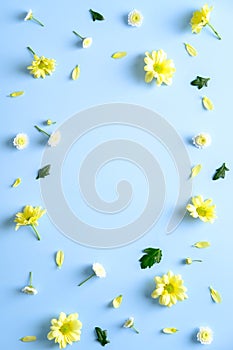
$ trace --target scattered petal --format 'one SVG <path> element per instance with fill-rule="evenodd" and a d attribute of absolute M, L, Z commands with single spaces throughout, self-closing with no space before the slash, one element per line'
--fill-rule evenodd
<path fill-rule="evenodd" d="M 119 308 L 122 302 L 123 298 L 123 297 L 124 296 L 120 295 L 116 297 L 115 297 L 112 302 L 114 308 Z"/>
<path fill-rule="evenodd" d="M 111 57 L 115 59 L 119 59 L 125 57 L 127 54 L 127 52 L 123 51 L 121 52 L 120 50 L 119 52 L 115 52 L 114 55 L 113 53 Z"/>
<path fill-rule="evenodd" d="M 72 78 L 73 80 L 77 80 L 79 78 L 80 74 L 80 69 L 79 65 L 75 65 L 77 66 L 73 69 L 72 74 Z"/>
<path fill-rule="evenodd" d="M 19 339 L 23 342 L 32 342 L 37 340 L 37 337 L 35 336 L 25 336 Z"/>
<path fill-rule="evenodd" d="M 172 334 L 178 332 L 178 329 L 176 328 L 163 328 L 162 332 L 163 330 L 163 333 L 168 334 Z"/>
<path fill-rule="evenodd" d="M 210 288 L 210 294 L 212 298 L 215 303 L 221 303 L 222 299 L 220 294 L 217 290 L 213 289 L 210 285 L 209 290 Z"/>
<path fill-rule="evenodd" d="M 205 95 L 202 99 L 202 102 L 205 109 L 210 110 L 214 110 L 214 106 L 213 102 L 207 97 Z"/>
<path fill-rule="evenodd" d="M 203 165 L 199 164 L 195 166 L 194 166 L 191 171 L 191 175 L 190 177 L 191 179 L 197 176 L 200 172 L 202 168 L 202 166 Z"/>
<path fill-rule="evenodd" d="M 13 188 L 14 186 L 14 188 L 19 186 L 21 182 L 21 178 L 17 178 L 12 185 Z"/>
<path fill-rule="evenodd" d="M 185 45 L 185 48 L 189 55 L 194 57 L 198 55 L 198 53 L 196 49 L 191 45 L 187 43 L 183 44 Z"/>
<path fill-rule="evenodd" d="M 12 97 L 16 97 L 20 96 L 24 94 L 24 91 L 15 91 L 17 92 L 13 92 L 8 96 Z"/>
<path fill-rule="evenodd" d="M 210 247 L 211 243 L 210 245 L 210 242 L 206 241 L 198 241 L 200 242 L 196 242 L 193 246 L 197 248 L 205 248 Z"/>
<path fill-rule="evenodd" d="M 60 251 L 57 251 L 56 256 L 56 263 L 59 268 L 61 268 L 64 262 L 64 252 L 62 250 L 58 250 Z"/>

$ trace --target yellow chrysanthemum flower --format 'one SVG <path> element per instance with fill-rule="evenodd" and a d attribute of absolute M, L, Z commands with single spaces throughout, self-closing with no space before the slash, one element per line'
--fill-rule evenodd
<path fill-rule="evenodd" d="M 39 240 L 40 240 L 40 236 L 35 226 L 38 226 L 38 221 L 46 212 L 46 210 L 45 209 L 41 209 L 41 207 L 35 207 L 28 205 L 24 207 L 23 212 L 19 212 L 16 214 L 14 222 L 16 222 L 16 225 L 15 230 L 18 230 L 20 226 L 31 226 L 33 229 L 38 239 Z"/>
<path fill-rule="evenodd" d="M 208 4 L 205 4 L 201 9 L 194 12 L 190 22 L 190 24 L 192 28 L 192 32 L 195 33 L 200 33 L 204 26 L 205 27 L 207 25 L 210 27 L 218 38 L 220 41 L 221 39 L 221 38 L 217 31 L 214 28 L 210 23 L 209 21 L 210 19 L 210 14 L 213 9 L 213 6 L 209 7 Z"/>
<path fill-rule="evenodd" d="M 34 75 L 34 78 L 41 78 L 39 77 L 45 78 L 46 75 L 51 75 L 54 70 L 55 70 L 56 64 L 56 60 L 54 59 L 47 58 L 43 56 L 40 57 L 37 55 L 35 53 L 29 46 L 28 49 L 34 56 L 34 60 L 32 62 L 31 66 L 28 66 L 27 69 L 30 70 L 30 74 Z"/>
<path fill-rule="evenodd" d="M 48 340 L 53 340 L 54 338 L 55 343 L 58 343 L 60 349 L 66 348 L 67 344 L 73 345 L 71 343 L 76 342 L 80 340 L 81 331 L 82 325 L 81 321 L 78 320 L 78 313 L 74 313 L 67 316 L 64 312 L 61 312 L 58 319 L 52 319 L 51 322 L 50 331 L 47 336 Z"/>
<path fill-rule="evenodd" d="M 166 306 L 170 307 L 176 304 L 178 300 L 179 301 L 183 301 L 183 300 L 188 298 L 187 293 L 186 295 L 187 288 L 183 285 L 184 281 L 182 279 L 181 275 L 174 275 L 173 271 L 168 271 L 168 273 L 163 275 L 162 277 L 157 276 L 155 277 L 156 289 L 152 292 L 151 297 L 154 298 L 159 298 L 159 303 Z"/>
<path fill-rule="evenodd" d="M 147 52 L 145 53 L 146 57 L 145 56 L 144 61 L 146 64 L 144 67 L 145 72 L 146 70 L 145 81 L 146 83 L 150 83 L 153 79 L 154 77 L 157 81 L 157 85 L 160 86 L 163 82 L 167 85 L 171 85 L 172 83 L 172 78 L 175 71 L 176 71 L 173 60 L 169 59 L 167 59 L 167 54 L 161 49 L 157 51 L 152 51 L 152 53 Z"/>
<path fill-rule="evenodd" d="M 216 205 L 212 205 L 212 199 L 208 199 L 204 201 L 203 197 L 200 195 L 197 196 L 192 198 L 192 203 L 194 204 L 188 204 L 186 208 L 189 211 L 190 215 L 194 218 L 198 218 L 202 221 L 205 222 L 213 223 L 215 219 L 216 218 L 217 218 L 215 211 Z"/>

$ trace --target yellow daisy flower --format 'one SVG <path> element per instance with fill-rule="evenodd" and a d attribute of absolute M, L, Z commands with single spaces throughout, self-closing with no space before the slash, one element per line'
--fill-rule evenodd
<path fill-rule="evenodd" d="M 45 209 L 41 209 L 41 207 L 34 207 L 30 205 L 26 205 L 23 210 L 23 212 L 19 212 L 16 214 L 14 222 L 16 222 L 16 225 L 15 230 L 18 230 L 20 226 L 31 226 L 34 231 L 36 235 L 38 240 L 40 240 L 40 236 L 35 226 L 38 226 L 38 221 L 46 212 L 46 210 Z"/>
<path fill-rule="evenodd" d="M 54 70 L 55 70 L 56 64 L 56 60 L 54 59 L 47 58 L 43 56 L 40 57 L 36 55 L 34 51 L 29 47 L 28 46 L 29 51 L 34 55 L 34 59 L 32 62 L 31 66 L 28 66 L 27 68 L 34 77 L 35 78 L 43 78 L 43 80 L 46 76 L 47 75 L 51 75 Z"/>
<path fill-rule="evenodd" d="M 154 298 L 159 298 L 159 303 L 166 306 L 170 307 L 176 304 L 178 300 L 179 301 L 183 301 L 183 300 L 188 298 L 187 293 L 186 295 L 187 288 L 183 285 L 184 281 L 182 279 L 181 275 L 174 275 L 173 271 L 168 271 L 168 273 L 163 275 L 162 277 L 157 276 L 155 277 L 156 289 L 152 292 L 151 297 Z"/>
<path fill-rule="evenodd" d="M 161 49 L 157 51 L 152 51 L 152 53 L 147 52 L 145 53 L 146 57 L 145 56 L 144 61 L 146 64 L 144 67 L 145 72 L 146 70 L 145 81 L 146 83 L 150 83 L 153 79 L 154 77 L 157 81 L 157 85 L 160 86 L 163 82 L 167 85 L 171 85 L 172 83 L 172 78 L 175 71 L 176 71 L 173 60 L 169 59 L 167 59 L 167 54 Z"/>
<path fill-rule="evenodd" d="M 198 196 L 192 198 L 192 204 L 188 204 L 186 208 L 189 212 L 191 217 L 195 218 L 199 218 L 201 221 L 206 222 L 213 223 L 215 219 L 216 218 L 217 218 L 215 211 L 216 205 L 211 204 L 213 203 L 212 199 L 208 199 L 204 201 L 202 196 L 198 194 Z"/>
<path fill-rule="evenodd" d="M 210 23 L 209 21 L 210 19 L 210 14 L 213 9 L 213 6 L 209 7 L 208 4 L 205 4 L 201 9 L 194 12 L 190 22 L 190 24 L 192 28 L 192 32 L 195 33 L 200 33 L 204 26 L 205 27 L 207 24 L 215 34 L 220 41 L 221 39 L 221 38 L 217 31 L 215 29 Z"/>
<path fill-rule="evenodd" d="M 74 313 L 67 316 L 64 312 L 61 312 L 58 319 L 52 319 L 51 322 L 50 331 L 47 336 L 48 340 L 53 340 L 54 338 L 54 342 L 59 344 L 59 348 L 62 349 L 66 348 L 67 344 L 73 345 L 71 343 L 76 342 L 80 340 L 81 331 L 82 325 L 81 321 L 78 320 L 78 313 Z"/>

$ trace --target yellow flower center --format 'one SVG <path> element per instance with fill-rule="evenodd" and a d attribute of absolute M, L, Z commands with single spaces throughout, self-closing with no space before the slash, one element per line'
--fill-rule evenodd
<path fill-rule="evenodd" d="M 174 292 L 174 286 L 170 283 L 171 284 L 167 284 L 164 289 L 170 294 Z"/>
<path fill-rule="evenodd" d="M 25 143 L 25 139 L 21 137 L 22 138 L 18 138 L 17 143 L 20 145 L 24 145 Z"/>
<path fill-rule="evenodd" d="M 153 66 L 154 71 L 160 74 L 161 73 L 163 72 L 163 65 L 157 63 L 156 62 Z"/>
<path fill-rule="evenodd" d="M 138 14 L 134 14 L 132 19 L 133 19 L 134 22 L 136 22 L 140 21 L 140 16 Z"/>
<path fill-rule="evenodd" d="M 202 339 L 205 340 L 209 340 L 210 336 L 209 332 L 205 331 L 203 332 L 202 333 Z"/>
<path fill-rule="evenodd" d="M 196 210 L 199 216 L 205 217 L 207 214 L 207 210 L 206 209 L 202 207 L 198 207 Z"/>
<path fill-rule="evenodd" d="M 60 330 L 63 335 L 67 334 L 71 331 L 70 322 L 66 322 L 68 323 L 64 323 L 60 328 Z"/>

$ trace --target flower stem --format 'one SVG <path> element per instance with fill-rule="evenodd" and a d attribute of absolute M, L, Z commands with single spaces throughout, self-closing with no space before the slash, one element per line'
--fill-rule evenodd
<path fill-rule="evenodd" d="M 83 37 L 75 31 L 73 31 L 73 33 L 83 40 L 85 38 Z"/>
<path fill-rule="evenodd" d="M 194 262 L 202 262 L 202 260 L 191 260 Z"/>
<path fill-rule="evenodd" d="M 36 125 L 34 126 L 38 131 L 43 133 L 49 137 L 51 136 L 51 135 Z"/>
<path fill-rule="evenodd" d="M 212 25 L 208 22 L 207 23 L 207 24 L 212 30 L 215 34 L 220 41 L 221 39 L 221 38 L 219 34 Z"/>
<path fill-rule="evenodd" d="M 38 240 L 42 239 L 41 238 L 39 234 L 39 233 L 34 225 L 35 224 L 31 224 L 31 226 L 33 229 L 35 233 Z"/>
<path fill-rule="evenodd" d="M 95 276 L 95 273 L 92 274 L 83 281 L 82 282 L 77 285 L 80 286 L 82 285 L 90 279 Z"/>
<path fill-rule="evenodd" d="M 37 54 L 32 50 L 32 48 L 28 46 L 27 48 L 33 55 Z"/>
<path fill-rule="evenodd" d="M 29 286 L 32 287 L 32 272 L 30 272 L 29 275 Z"/>
<path fill-rule="evenodd" d="M 138 334 L 139 334 L 139 332 L 134 326 L 130 327 Z"/>
<path fill-rule="evenodd" d="M 44 24 L 37 19 L 38 18 L 32 17 L 32 19 L 40 25 L 44 27 Z"/>

